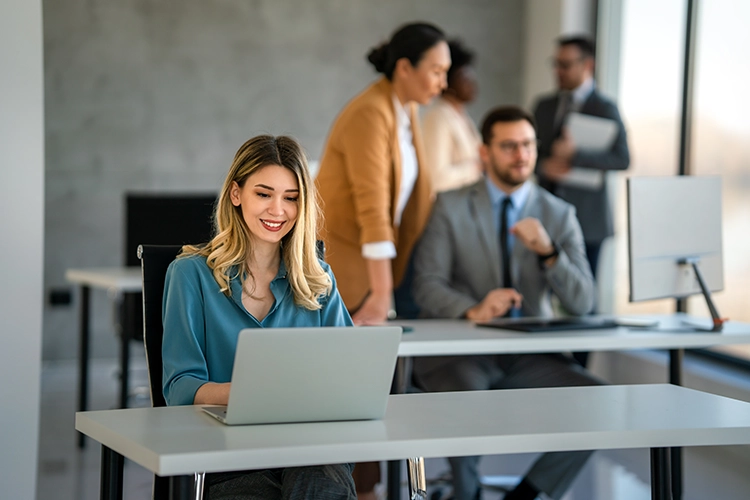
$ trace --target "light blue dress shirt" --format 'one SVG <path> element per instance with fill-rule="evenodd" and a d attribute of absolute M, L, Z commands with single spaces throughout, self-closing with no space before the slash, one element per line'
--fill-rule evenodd
<path fill-rule="evenodd" d="M 510 197 L 512 205 L 508 207 L 508 229 L 512 228 L 518 221 L 529 195 L 530 191 L 529 181 L 526 182 L 510 195 L 507 194 L 497 187 L 489 177 L 485 176 L 485 180 L 489 194 L 499 247 L 499 236 L 501 225 L 502 204 L 506 198 Z M 501 252 L 512 251 L 515 244 L 515 236 L 509 232 L 508 237 L 508 249 L 500 249 Z M 511 311 L 511 317 L 517 317 L 521 315 L 521 308 L 513 308 Z"/>
<path fill-rule="evenodd" d="M 530 193 L 530 186 L 528 181 L 510 195 L 508 195 L 495 185 L 492 180 L 485 176 L 485 180 L 492 206 L 493 219 L 497 233 L 499 243 L 499 234 L 501 226 L 501 220 L 502 204 L 505 199 L 510 196 L 512 205 L 508 208 L 508 227 L 510 228 L 517 223 Z M 512 249 L 515 243 L 515 237 L 509 233 L 508 238 L 509 249 Z"/>
<path fill-rule="evenodd" d="M 333 288 L 329 296 L 319 299 L 322 309 L 311 311 L 295 304 L 283 260 L 280 264 L 278 274 L 269 286 L 275 300 L 268 314 L 261 322 L 251 315 L 242 304 L 242 288 L 238 278 L 230 282 L 232 294 L 229 298 L 221 292 L 203 256 L 191 256 L 175 260 L 167 270 L 163 303 L 163 316 L 164 334 L 162 347 L 163 365 L 163 393 L 168 405 L 193 405 L 196 390 L 206 382 L 224 383 L 231 380 L 235 353 L 240 329 L 251 328 L 308 327 L 327 326 L 352 326 L 352 321 L 337 290 L 335 281 L 329 266 L 321 262 L 324 269 L 332 278 Z"/>

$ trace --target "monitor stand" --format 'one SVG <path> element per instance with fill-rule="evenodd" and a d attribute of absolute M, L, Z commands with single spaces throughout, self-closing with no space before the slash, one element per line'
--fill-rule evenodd
<path fill-rule="evenodd" d="M 685 331 L 700 331 L 721 332 L 724 324 L 729 319 L 725 318 L 721 318 L 715 306 L 711 297 L 711 293 L 703 277 L 698 265 L 700 258 L 694 257 L 679 260 L 677 264 L 684 265 L 691 265 L 704 297 L 711 315 L 713 326 L 712 328 L 707 328 L 685 322 L 686 324 L 690 325 L 689 329 L 684 330 Z M 682 329 L 678 329 L 674 331 L 682 331 Z"/>

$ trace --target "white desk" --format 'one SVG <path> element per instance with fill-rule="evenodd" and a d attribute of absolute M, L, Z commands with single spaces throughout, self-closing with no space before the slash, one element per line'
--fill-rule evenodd
<path fill-rule="evenodd" d="M 723 332 L 672 332 L 655 329 L 630 329 L 622 327 L 610 329 L 569 331 L 542 333 L 525 333 L 477 326 L 466 320 L 396 320 L 391 323 L 412 327 L 414 331 L 404 334 L 399 350 L 399 355 L 408 357 L 523 353 L 632 350 L 637 349 L 681 349 L 702 348 L 720 345 L 732 345 L 750 343 L 750 324 L 730 321 L 725 324 Z M 660 322 L 659 329 L 676 328 L 685 321 L 710 327 L 710 320 L 681 314 L 669 315 L 638 316 L 639 319 L 652 318 Z"/>
<path fill-rule="evenodd" d="M 107 290 L 110 296 L 118 303 L 123 293 L 142 292 L 142 286 L 141 267 L 131 267 L 76 269 L 68 269 L 64 275 L 67 280 L 80 286 L 79 333 L 79 375 L 78 412 L 87 410 L 88 390 L 88 372 L 90 333 L 90 288 L 97 288 Z M 129 339 L 121 333 L 120 371 L 121 369 L 119 407 L 126 407 L 128 388 L 129 350 Z M 85 441 L 83 435 L 79 435 L 79 447 L 83 447 Z"/>
<path fill-rule="evenodd" d="M 595 449 L 652 448 L 652 498 L 667 498 L 669 485 L 661 463 L 665 447 L 750 444 L 750 404 L 672 385 L 608 386 L 421 394 L 390 396 L 386 418 L 381 421 L 340 422 L 227 427 L 217 422 L 193 406 L 81 412 L 76 414 L 76 429 L 102 443 L 102 499 L 121 498 L 123 456 L 162 476 L 186 475 L 199 471 L 209 472 L 349 462 L 395 460 L 410 457 L 434 457 Z"/>
<path fill-rule="evenodd" d="M 115 293 L 138 292 L 142 291 L 142 285 L 141 268 L 138 266 L 130 267 L 97 268 L 83 269 L 67 269 L 65 275 L 66 280 L 79 285 L 110 290 Z"/>
<path fill-rule="evenodd" d="M 409 378 L 408 357 L 494 354 L 629 350 L 642 349 L 667 349 L 670 353 L 669 382 L 681 385 L 682 357 L 683 349 L 750 343 L 750 324 L 730 321 L 724 324 L 723 332 L 676 332 L 667 330 L 675 330 L 685 326 L 685 322 L 711 328 L 711 320 L 681 314 L 667 315 L 639 316 L 639 319 L 650 318 L 659 322 L 658 328 L 646 329 L 619 328 L 595 330 L 563 331 L 544 333 L 527 333 L 476 326 L 467 320 L 426 320 L 396 321 L 392 323 L 412 327 L 414 331 L 404 334 L 399 349 L 399 361 L 396 378 L 402 393 L 407 384 Z M 682 498 L 682 455 L 680 449 L 672 449 L 671 454 L 671 472 L 675 500 Z M 389 465 L 389 476 L 398 477 L 397 465 Z M 389 491 L 395 494 L 396 483 L 389 481 Z"/>

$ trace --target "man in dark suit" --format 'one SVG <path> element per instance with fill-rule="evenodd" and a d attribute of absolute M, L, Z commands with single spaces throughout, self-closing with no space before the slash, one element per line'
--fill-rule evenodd
<path fill-rule="evenodd" d="M 555 294 L 570 313 L 584 314 L 591 310 L 594 300 L 594 280 L 585 255 L 583 236 L 573 207 L 530 181 L 537 157 L 537 141 L 532 117 L 520 108 L 507 106 L 495 109 L 483 121 L 480 155 L 486 167 L 486 178 L 464 188 L 439 194 L 430 219 L 416 250 L 414 296 L 424 316 L 435 318 L 465 318 L 475 321 L 486 321 L 499 316 L 553 316 L 550 295 Z M 540 387 L 593 385 L 601 383 L 568 356 L 560 354 L 489 355 L 416 358 L 414 362 L 414 376 L 425 390 L 434 392 Z M 542 492 L 552 499 L 561 498 L 588 458 L 591 451 L 547 453 L 538 459 L 515 490 L 506 495 L 506 500 L 532 500 Z M 451 457 L 455 500 L 473 500 L 479 497 L 478 457 Z"/>
<path fill-rule="evenodd" d="M 557 51 L 554 61 L 555 73 L 559 90 L 555 94 L 541 97 L 535 107 L 534 113 L 540 145 L 536 171 L 540 185 L 574 206 L 583 231 L 587 256 L 593 272 L 596 277 L 600 247 L 603 241 L 613 234 L 613 223 L 604 178 L 604 171 L 627 169 L 630 161 L 625 129 L 616 105 L 597 91 L 593 78 L 595 50 L 592 42 L 582 37 L 559 38 Z M 587 151 L 578 148 L 565 125 L 566 116 L 572 112 L 610 119 L 616 123 L 617 129 L 616 138 L 607 151 Z"/>
<path fill-rule="evenodd" d="M 630 161 L 625 128 L 615 104 L 597 91 L 593 79 L 595 59 L 595 48 L 593 42 L 583 37 L 565 37 L 559 39 L 554 64 L 558 90 L 555 94 L 541 97 L 536 104 L 534 112 L 540 144 L 536 172 L 540 186 L 574 205 L 584 235 L 586 255 L 595 278 L 597 273 L 600 252 L 603 241 L 614 233 L 612 216 L 605 179 L 605 171 L 627 169 Z M 565 123 L 570 112 L 609 119 L 615 122 L 617 129 L 615 138 L 608 150 L 595 151 L 578 148 Z M 585 367 L 588 357 L 588 352 L 575 353 L 575 358 Z"/>

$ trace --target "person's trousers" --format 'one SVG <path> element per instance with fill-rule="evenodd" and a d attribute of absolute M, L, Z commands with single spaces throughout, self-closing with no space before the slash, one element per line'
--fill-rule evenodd
<path fill-rule="evenodd" d="M 597 279 L 598 266 L 602 242 L 590 243 L 588 241 L 585 245 L 586 256 L 591 268 L 594 279 Z M 582 367 L 587 367 L 590 354 L 590 352 L 584 351 L 573 353 L 573 357 Z M 591 314 L 596 314 L 597 310 L 597 304 L 595 304 L 591 311 L 588 312 Z M 597 295 L 597 302 L 598 300 L 598 293 Z M 597 285 L 597 291 L 598 289 L 598 283 Z"/>
<path fill-rule="evenodd" d="M 598 273 L 598 267 L 602 244 L 602 242 L 591 243 L 587 242 L 585 245 L 586 256 L 591 268 L 593 276 L 596 280 Z"/>
<path fill-rule="evenodd" d="M 207 497 L 210 500 L 356 500 L 356 493 L 352 476 L 353 464 L 335 464 L 328 465 L 258 470 L 208 474 L 206 482 Z"/>
<path fill-rule="evenodd" d="M 530 354 L 526 355 L 458 356 L 448 359 L 437 368 L 427 371 L 420 370 L 420 357 L 414 360 L 414 372 L 417 382 L 428 392 L 445 392 L 456 391 L 602 385 L 602 381 L 590 374 L 573 360 L 561 354 Z M 589 451 L 553 452 L 542 454 L 525 475 L 526 480 L 537 489 L 556 500 L 562 497 L 593 452 Z M 456 457 L 449 459 L 453 475 L 454 495 L 456 500 L 476 500 L 480 490 L 480 480 L 478 470 L 479 457 Z M 435 366 L 434 361 L 429 366 Z"/>
<path fill-rule="evenodd" d="M 403 279 L 401 283 L 394 291 L 394 303 L 399 319 L 417 319 L 419 312 L 419 308 L 414 300 L 412 293 L 412 285 L 414 277 L 414 266 L 412 257 L 409 262 Z M 365 462 L 356 464 L 353 474 L 357 492 L 362 493 L 366 493 L 373 492 L 376 485 L 381 481 L 381 468 L 379 462 Z M 351 315 L 356 311 L 350 311 Z"/>

